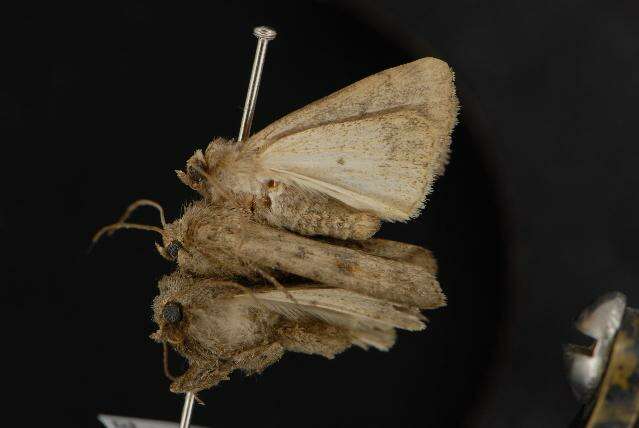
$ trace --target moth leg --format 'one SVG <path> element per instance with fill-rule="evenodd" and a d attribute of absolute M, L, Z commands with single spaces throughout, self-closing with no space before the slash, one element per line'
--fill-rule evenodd
<path fill-rule="evenodd" d="M 242 352 L 233 357 L 233 361 L 237 367 L 245 371 L 247 375 L 256 373 L 260 373 L 269 366 L 275 363 L 283 356 L 285 349 L 280 343 L 275 342 L 265 345 L 261 345 Z"/>
<path fill-rule="evenodd" d="M 196 364 L 192 364 L 186 372 L 175 380 L 171 385 L 170 390 L 175 393 L 196 392 L 214 387 L 221 382 L 228 379 L 231 372 L 237 369 L 241 369 L 248 375 L 256 373 L 260 373 L 269 366 L 275 363 L 283 356 L 285 349 L 281 344 L 276 342 L 265 345 L 261 345 L 236 354 L 230 361 L 219 364 L 204 365 Z"/>
<path fill-rule="evenodd" d="M 177 381 L 176 380 L 176 377 L 170 372 L 168 358 L 168 354 L 169 352 L 167 343 L 163 341 L 162 343 L 163 347 L 163 370 L 166 377 L 173 382 Z M 204 405 L 204 404 L 195 393 L 194 397 L 196 401 L 200 404 Z"/>
<path fill-rule="evenodd" d="M 298 304 L 297 300 L 294 297 L 277 279 L 262 269 L 256 266 L 254 269 L 265 279 L 271 283 L 274 287 L 286 295 L 293 303 Z"/>
<path fill-rule="evenodd" d="M 196 392 L 214 387 L 221 382 L 229 379 L 229 375 L 236 367 L 231 364 L 213 364 L 209 365 L 191 364 L 186 372 L 182 375 L 176 378 L 172 383 L 170 387 L 171 392 L 178 393 Z"/>

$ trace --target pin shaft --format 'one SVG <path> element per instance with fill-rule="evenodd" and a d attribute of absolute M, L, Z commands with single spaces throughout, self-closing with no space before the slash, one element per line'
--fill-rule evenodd
<path fill-rule="evenodd" d="M 189 428 L 192 414 L 195 395 L 192 392 L 188 392 L 185 397 L 181 418 L 180 424 L 180 428 Z"/>
<path fill-rule="evenodd" d="M 250 134 L 259 87 L 261 79 L 261 76 L 266 54 L 268 42 L 276 37 L 276 32 L 271 28 L 262 26 L 254 29 L 253 33 L 258 39 L 253 65 L 246 98 L 238 137 L 238 141 L 243 141 L 247 139 Z"/>
<path fill-rule="evenodd" d="M 238 141 L 244 141 L 250 134 L 251 127 L 264 63 L 265 59 L 268 42 L 272 40 L 276 37 L 276 31 L 268 27 L 263 26 L 254 28 L 253 34 L 258 38 L 254 61 L 252 69 L 239 132 L 238 137 Z M 189 428 L 193 409 L 195 395 L 190 392 L 186 394 L 181 417 L 180 428 Z"/>

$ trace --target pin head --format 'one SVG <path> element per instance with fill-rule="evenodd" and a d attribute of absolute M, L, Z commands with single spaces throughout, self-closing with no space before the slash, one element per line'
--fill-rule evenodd
<path fill-rule="evenodd" d="M 275 30 L 267 26 L 258 26 L 260 27 L 255 27 L 253 31 L 254 36 L 255 36 L 260 39 L 271 40 L 275 38 L 277 34 Z"/>

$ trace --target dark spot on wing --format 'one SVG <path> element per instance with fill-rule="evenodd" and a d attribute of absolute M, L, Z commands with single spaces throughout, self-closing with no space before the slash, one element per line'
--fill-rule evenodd
<path fill-rule="evenodd" d="M 307 255 L 306 250 L 303 246 L 298 246 L 297 251 L 295 255 L 298 258 L 302 259 L 306 258 Z"/>
<path fill-rule="evenodd" d="M 341 272 L 347 275 L 351 275 L 355 272 L 356 268 L 356 264 L 349 260 L 345 257 L 341 257 L 339 255 L 336 261 L 336 266 L 340 272 Z"/>

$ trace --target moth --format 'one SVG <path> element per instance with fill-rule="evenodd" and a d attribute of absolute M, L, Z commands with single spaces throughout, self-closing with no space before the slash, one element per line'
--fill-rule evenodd
<path fill-rule="evenodd" d="M 445 306 L 445 297 L 436 279 L 437 266 L 429 251 L 412 245 L 371 238 L 383 221 L 406 221 L 418 215 L 436 177 L 442 173 L 447 162 L 451 135 L 458 109 L 452 71 L 442 60 L 425 58 L 369 77 L 274 122 L 244 143 L 216 138 L 204 152 L 198 150 L 187 162 L 186 171 L 176 171 L 180 180 L 203 195 L 203 199 L 187 205 L 181 217 L 167 224 L 161 205 L 145 199 L 131 205 L 117 223 L 101 229 L 93 239 L 122 228 L 153 230 L 163 238 L 156 246 L 162 256 L 177 263 L 179 270 L 159 282 L 160 295 L 154 301 L 154 318 L 159 328 L 151 337 L 172 347 L 189 360 L 189 370 L 171 385 L 174 392 L 196 392 L 216 385 L 236 369 L 255 374 L 277 361 L 287 351 L 316 354 L 331 358 L 353 345 L 388 350 L 395 341 L 395 329 L 420 330 L 426 326 L 419 310 Z M 159 210 L 162 227 L 127 222 L 133 211 L 147 204 Z M 261 279 L 270 282 L 277 289 L 255 286 Z M 239 280 L 253 285 L 247 289 Z"/>
<path fill-rule="evenodd" d="M 452 130 L 455 124 L 458 108 L 453 73 L 446 63 L 434 58 L 423 58 L 370 76 L 296 111 L 273 123 L 243 142 L 220 139 L 213 140 L 204 152 L 198 150 L 187 162 L 185 171 L 175 171 L 181 181 L 212 201 L 230 198 L 270 225 L 287 229 L 303 235 L 320 235 L 347 240 L 360 240 L 369 238 L 380 228 L 380 221 L 406 221 L 418 215 L 436 177 L 442 173 L 447 162 Z"/>
<path fill-rule="evenodd" d="M 166 223 L 160 206 L 150 201 L 136 202 L 118 222 L 102 228 L 94 238 L 94 242 L 107 232 L 123 228 L 136 228 L 155 231 L 162 236 L 162 245 L 156 244 L 161 255 L 170 260 L 176 261 L 180 270 L 187 274 L 200 277 L 230 279 L 244 278 L 250 281 L 265 279 L 278 288 L 283 289 L 278 280 L 291 275 L 393 302 L 425 308 L 437 308 L 445 305 L 445 297 L 436 278 L 436 263 L 430 252 L 417 246 L 378 239 L 351 242 L 334 240 L 330 242 L 309 238 L 260 222 L 245 208 L 228 203 L 199 200 L 187 206 L 182 216 L 172 223 Z M 151 204 L 160 210 L 163 228 L 126 222 L 126 218 L 132 210 L 144 204 Z"/>
<path fill-rule="evenodd" d="M 248 374 L 259 373 L 277 361 L 286 351 L 320 355 L 331 358 L 353 345 L 366 349 L 370 347 L 385 351 L 393 345 L 395 340 L 395 328 L 417 331 L 425 328 L 425 319 L 415 307 L 399 305 L 334 287 L 312 284 L 287 287 L 288 292 L 295 296 L 296 303 L 291 302 L 286 295 L 276 290 L 256 289 L 250 292 L 237 283 L 204 278 L 195 278 L 176 272 L 159 281 L 160 293 L 153 302 L 154 319 L 159 329 L 150 336 L 155 340 L 169 345 L 189 361 L 189 369 L 176 379 L 169 375 L 165 359 L 166 374 L 173 379 L 170 389 L 174 393 L 195 392 L 210 388 L 227 379 L 232 371 L 241 370 Z"/>

